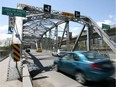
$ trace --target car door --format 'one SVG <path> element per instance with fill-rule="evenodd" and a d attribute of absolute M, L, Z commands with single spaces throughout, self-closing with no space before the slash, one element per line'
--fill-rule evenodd
<path fill-rule="evenodd" d="M 60 69 L 61 71 L 66 72 L 67 72 L 67 68 L 69 67 L 67 67 L 69 62 L 70 54 L 67 54 L 63 57 L 62 58 L 60 61 L 60 65 L 59 63 Z"/>
<path fill-rule="evenodd" d="M 65 65 L 64 65 L 66 73 L 73 75 L 75 71 L 75 70 L 80 63 L 80 60 L 78 55 L 74 53 L 70 53 L 69 58 L 68 58 L 66 62 L 65 60 Z M 67 65 L 66 66 L 66 64 L 67 64 Z"/>

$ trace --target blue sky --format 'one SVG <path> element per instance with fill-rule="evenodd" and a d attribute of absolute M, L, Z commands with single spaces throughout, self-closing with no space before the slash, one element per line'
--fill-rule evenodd
<path fill-rule="evenodd" d="M 7 33 L 8 21 L 8 16 L 2 15 L 2 7 L 7 7 L 16 8 L 17 4 L 17 3 L 21 3 L 30 5 L 39 7 L 43 7 L 43 4 L 47 4 L 51 5 L 53 10 L 62 11 L 73 13 L 74 13 L 75 10 L 81 12 L 81 15 L 89 16 L 90 17 L 94 20 L 100 25 L 102 23 L 110 24 L 111 25 L 116 24 L 116 0 L 1 0 L 0 3 L 0 9 L 1 7 L 0 12 L 1 10 L 0 19 L 1 19 L 0 24 L 0 34 Z"/>

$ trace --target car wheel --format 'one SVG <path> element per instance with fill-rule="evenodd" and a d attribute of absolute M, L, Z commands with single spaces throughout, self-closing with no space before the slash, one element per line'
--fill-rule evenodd
<path fill-rule="evenodd" d="M 78 71 L 75 75 L 75 77 L 76 81 L 82 84 L 86 84 L 86 82 L 85 75 L 83 73 L 79 72 Z"/>
<path fill-rule="evenodd" d="M 59 69 L 58 70 L 58 65 L 56 64 L 54 64 L 54 68 L 53 69 L 54 71 L 58 71 Z"/>

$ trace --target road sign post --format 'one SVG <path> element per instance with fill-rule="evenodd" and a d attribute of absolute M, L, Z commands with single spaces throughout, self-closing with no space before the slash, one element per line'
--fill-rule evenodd
<path fill-rule="evenodd" d="M 22 55 L 22 51 L 19 49 L 21 49 L 21 45 L 19 44 L 22 44 L 22 40 L 21 42 L 22 38 L 22 25 L 23 21 L 22 23 L 22 17 L 26 17 L 26 10 L 21 10 L 20 7 L 21 6 L 18 7 L 19 9 L 4 7 L 2 7 L 2 14 L 5 15 L 11 16 L 13 17 L 9 17 L 9 27 L 8 31 L 11 33 L 12 33 L 12 29 L 15 28 L 18 30 L 14 32 L 13 33 L 13 55 L 14 61 L 17 61 L 15 62 L 20 61 L 20 56 Z M 16 21 L 15 22 L 14 16 L 17 16 L 19 17 L 16 17 Z M 18 34 L 19 35 L 18 39 L 16 36 L 14 36 Z"/>

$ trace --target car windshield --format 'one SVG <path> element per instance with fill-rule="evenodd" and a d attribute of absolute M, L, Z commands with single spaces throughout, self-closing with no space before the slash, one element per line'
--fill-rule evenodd
<path fill-rule="evenodd" d="M 82 54 L 89 60 L 99 59 L 104 58 L 106 58 L 104 56 L 96 52 L 83 52 Z"/>

